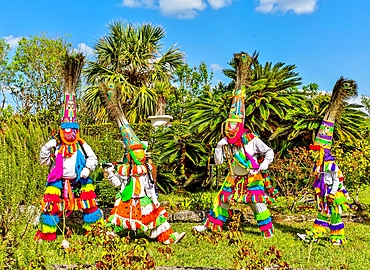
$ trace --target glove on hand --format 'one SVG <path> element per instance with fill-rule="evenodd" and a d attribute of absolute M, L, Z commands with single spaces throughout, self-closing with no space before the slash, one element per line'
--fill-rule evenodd
<path fill-rule="evenodd" d="M 152 201 L 155 209 L 157 209 L 160 205 L 160 204 L 157 199 L 156 197 L 151 199 L 153 200 Z"/>
<path fill-rule="evenodd" d="M 109 174 L 113 173 L 114 171 L 114 165 L 111 163 L 106 163 L 104 169 L 104 171 L 108 173 Z"/>
<path fill-rule="evenodd" d="M 222 148 L 223 146 L 228 144 L 227 140 L 224 138 L 220 140 L 217 144 L 217 148 Z"/>
<path fill-rule="evenodd" d="M 268 167 L 267 163 L 263 162 L 260 164 L 259 170 L 261 171 L 269 169 L 268 168 Z"/>
<path fill-rule="evenodd" d="M 55 139 L 53 139 L 49 141 L 45 144 L 45 148 L 46 146 L 49 150 L 50 149 L 54 147 L 56 147 L 57 143 Z"/>
<path fill-rule="evenodd" d="M 85 167 L 85 168 L 82 169 L 80 176 L 82 178 L 87 178 L 89 176 L 90 170 L 89 169 Z"/>

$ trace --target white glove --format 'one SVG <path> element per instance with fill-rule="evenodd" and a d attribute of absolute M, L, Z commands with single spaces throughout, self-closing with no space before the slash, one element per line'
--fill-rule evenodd
<path fill-rule="evenodd" d="M 80 176 L 82 178 L 87 178 L 89 176 L 90 170 L 89 169 L 85 167 L 85 168 L 82 169 Z"/>
<path fill-rule="evenodd" d="M 114 171 L 114 165 L 111 163 L 107 163 L 105 164 L 106 166 L 104 167 L 104 171 L 108 173 L 109 174 L 113 173 Z"/>
<path fill-rule="evenodd" d="M 220 140 L 217 144 L 217 148 L 223 149 L 222 148 L 223 146 L 228 144 L 227 140 L 225 139 L 227 138 L 224 138 Z"/>
<path fill-rule="evenodd" d="M 159 207 L 160 205 L 160 204 L 157 199 L 158 198 L 155 197 L 151 198 L 155 209 Z"/>
<path fill-rule="evenodd" d="M 45 145 L 46 148 L 50 150 L 50 148 L 51 150 L 54 146 L 55 148 L 57 143 L 55 139 L 51 139 L 53 140 L 48 141 Z"/>
<path fill-rule="evenodd" d="M 259 170 L 261 171 L 269 169 L 268 168 L 268 164 L 264 162 L 263 161 L 260 165 Z"/>

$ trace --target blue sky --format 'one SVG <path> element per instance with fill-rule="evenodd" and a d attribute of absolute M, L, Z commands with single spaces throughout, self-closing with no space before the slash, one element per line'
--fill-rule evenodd
<path fill-rule="evenodd" d="M 192 66 L 199 65 L 203 60 L 215 73 L 215 81 L 230 82 L 219 70 L 230 67 L 226 64 L 231 60 L 233 53 L 243 51 L 251 53 L 256 50 L 260 53 L 259 62 L 295 64 L 305 86 L 313 81 L 318 84 L 321 90 L 330 91 L 338 77 L 343 76 L 357 81 L 360 94 L 370 96 L 370 0 L 349 1 L 345 0 L 77 0 L 50 1 L 32 0 L 0 0 L 0 38 L 5 38 L 14 48 L 20 37 L 44 33 L 51 37 L 71 35 L 67 40 L 87 54 L 92 54 L 92 48 L 97 39 L 108 33 L 107 24 L 119 20 L 140 24 L 145 22 L 163 26 L 165 30 L 164 50 L 175 44 L 186 54 L 186 61 Z"/>

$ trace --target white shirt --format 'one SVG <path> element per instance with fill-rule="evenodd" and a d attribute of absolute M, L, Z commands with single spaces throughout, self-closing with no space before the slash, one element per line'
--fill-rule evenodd
<path fill-rule="evenodd" d="M 331 186 L 331 190 L 330 194 L 334 194 L 333 195 L 338 191 L 339 185 L 340 182 L 336 171 L 331 171 L 327 172 L 320 172 L 324 174 L 324 183 L 328 185 L 329 186 Z"/>
<path fill-rule="evenodd" d="M 264 161 L 260 165 L 261 170 L 266 170 L 271 162 L 272 162 L 274 157 L 274 153 L 272 149 L 265 144 L 261 139 L 255 137 L 244 146 L 245 151 L 257 162 L 257 154 L 264 154 Z M 227 143 L 226 137 L 220 140 L 215 149 L 215 153 L 214 158 L 216 165 L 221 165 L 224 161 L 224 157 L 223 146 L 228 144 L 229 150 L 231 146 Z M 237 175 L 244 175 L 248 174 L 248 171 L 236 163 L 233 167 L 233 172 Z M 250 173 L 253 174 L 257 173 L 259 170 L 251 170 Z"/>
<path fill-rule="evenodd" d="M 137 177 L 140 182 L 140 190 L 139 194 L 132 194 L 132 198 L 141 198 L 145 196 L 147 196 L 151 199 L 153 203 L 157 203 L 157 196 L 156 196 L 154 183 L 151 181 L 148 174 L 144 174 Z M 120 185 L 121 185 L 121 192 L 124 190 L 127 184 L 128 176 L 124 175 L 125 176 L 118 174 L 120 173 L 113 174 L 113 173 L 108 175 L 108 179 L 111 184 L 116 187 Z M 136 185 L 135 177 L 134 177 L 130 180 L 135 182 L 133 182 L 133 186 L 134 185 L 133 189 L 135 190 L 135 183 Z"/>
<path fill-rule="evenodd" d="M 77 177 L 75 170 L 77 154 L 77 150 L 70 158 L 63 158 L 63 178 L 69 178 L 73 179 Z M 83 149 L 78 149 L 85 158 L 86 160 L 86 167 L 93 171 L 96 167 L 98 163 L 97 158 L 91 147 L 85 142 L 82 146 L 86 152 L 87 158 L 82 150 Z M 42 164 L 49 165 L 51 161 L 50 159 L 51 155 L 51 151 L 53 147 L 57 144 L 55 139 L 48 141 L 41 149 L 40 154 L 40 163 Z M 55 160 L 51 167 L 51 171 L 55 166 Z"/>

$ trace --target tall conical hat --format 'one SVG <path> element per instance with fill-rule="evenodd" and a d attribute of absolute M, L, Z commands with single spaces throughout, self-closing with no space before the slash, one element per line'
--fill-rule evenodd
<path fill-rule="evenodd" d="M 225 134 L 229 143 L 234 143 L 239 140 L 242 135 L 244 131 L 245 111 L 245 99 L 246 89 L 250 86 L 251 82 L 251 67 L 253 63 L 257 58 L 259 54 L 255 53 L 251 56 L 246 53 L 242 52 L 234 55 L 234 59 L 236 67 L 236 82 L 235 89 L 233 95 L 230 112 L 226 121 Z"/>
<path fill-rule="evenodd" d="M 62 112 L 61 128 L 74 128 L 78 129 L 80 127 L 76 121 L 76 113 L 77 109 L 76 96 L 76 90 L 77 84 L 80 78 L 81 73 L 85 58 L 82 53 L 74 54 L 69 54 L 67 51 L 64 60 L 63 73 L 64 85 L 63 83 L 64 96 L 64 104 Z"/>
<path fill-rule="evenodd" d="M 136 157 L 137 153 L 134 155 L 133 150 L 143 149 L 144 151 L 147 147 L 142 143 L 133 130 L 125 116 L 123 110 L 121 103 L 121 98 L 120 91 L 115 87 L 114 83 L 106 84 L 102 83 L 100 89 L 101 90 L 103 99 L 102 100 L 104 104 L 105 104 L 110 115 L 113 118 L 117 121 L 123 140 L 125 146 L 129 151 L 136 164 L 141 162 L 137 161 L 143 157 Z"/>
<path fill-rule="evenodd" d="M 310 147 L 313 149 L 318 148 L 331 149 L 335 122 L 340 116 L 344 108 L 344 101 L 348 100 L 349 98 L 357 96 L 357 85 L 355 81 L 346 79 L 340 77 L 337 81 L 333 89 L 329 106 L 322 122 L 320 128 L 314 141 L 314 147 Z"/>

